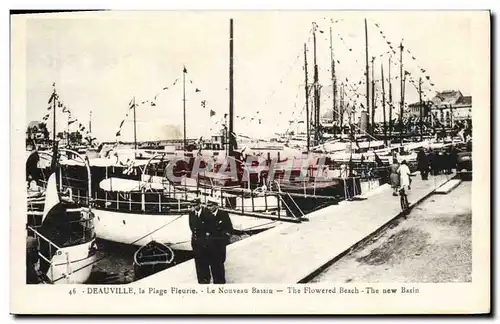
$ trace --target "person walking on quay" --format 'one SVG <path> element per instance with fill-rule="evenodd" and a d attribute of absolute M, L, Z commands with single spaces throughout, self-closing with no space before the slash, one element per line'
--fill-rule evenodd
<path fill-rule="evenodd" d="M 407 164 L 406 160 L 403 160 L 397 171 L 399 175 L 400 183 L 400 193 L 402 194 L 406 194 L 406 193 L 411 187 L 411 172 Z"/>
<path fill-rule="evenodd" d="M 399 168 L 400 166 L 397 159 L 395 157 L 390 167 L 390 180 L 391 186 L 393 189 L 393 196 L 397 196 L 398 194 L 398 190 L 400 182 L 400 177 L 398 173 Z"/>
<path fill-rule="evenodd" d="M 418 153 L 417 154 L 417 165 L 418 169 L 420 172 L 422 180 L 428 180 L 429 166 L 429 162 L 426 154 L 423 149 L 420 149 Z"/>
<path fill-rule="evenodd" d="M 212 278 L 214 284 L 225 284 L 225 275 L 224 264 L 226 257 L 226 246 L 229 242 L 229 237 L 232 230 L 232 225 L 229 216 L 226 212 L 220 211 L 215 203 L 210 203 L 208 209 L 202 207 L 199 198 L 193 202 L 194 208 L 189 214 L 189 223 L 192 234 L 192 238 L 191 242 L 194 255 L 198 283 L 203 284 L 209 284 Z"/>

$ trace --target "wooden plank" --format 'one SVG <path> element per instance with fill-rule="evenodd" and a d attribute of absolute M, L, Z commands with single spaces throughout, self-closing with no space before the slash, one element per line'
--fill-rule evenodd
<path fill-rule="evenodd" d="M 348 202 L 344 204 L 330 206 L 308 214 L 309 222 L 298 224 L 291 223 L 281 224 L 272 229 L 232 244 L 227 248 L 226 279 L 228 283 L 290 283 L 296 283 L 310 276 L 334 259 L 348 251 L 351 247 L 369 237 L 388 224 L 401 214 L 399 197 L 392 196 L 392 189 L 388 186 L 384 186 L 366 200 Z M 193 283 L 197 283 L 194 261 L 190 260 L 176 266 L 140 280 L 132 284 L 147 285 Z M 430 177 L 430 181 L 414 180 L 408 198 L 411 205 L 416 204 L 450 179 L 450 176 L 440 175 L 435 177 Z"/>
<path fill-rule="evenodd" d="M 435 191 L 436 194 L 447 194 L 450 192 L 459 185 L 462 181 L 461 179 L 453 179 L 447 182 L 437 189 Z"/>

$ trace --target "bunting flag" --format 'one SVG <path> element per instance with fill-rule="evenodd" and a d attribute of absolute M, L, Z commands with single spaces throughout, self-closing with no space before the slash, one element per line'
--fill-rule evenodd
<path fill-rule="evenodd" d="M 53 100 L 57 100 L 57 95 L 55 91 L 56 90 L 54 90 L 51 95 L 48 101 L 48 104 L 51 104 Z"/>
<path fill-rule="evenodd" d="M 43 117 L 43 121 L 45 121 L 49 118 L 50 114 L 47 114 Z"/>
<path fill-rule="evenodd" d="M 70 125 L 74 123 L 75 121 L 76 123 L 76 119 L 68 121 L 68 125 Z"/>
<path fill-rule="evenodd" d="M 201 90 L 197 88 L 196 87 L 195 92 L 201 92 Z"/>
<path fill-rule="evenodd" d="M 352 48 L 349 46 L 347 44 L 344 39 L 340 33 L 337 33 L 337 34 L 342 42 L 350 52 L 352 52 Z"/>
<path fill-rule="evenodd" d="M 210 110 L 210 117 L 217 115 L 216 114 L 216 112 L 212 110 Z M 227 115 L 226 113 L 225 116 Z"/>
<path fill-rule="evenodd" d="M 202 100 L 201 103 L 201 107 L 204 108 L 206 107 L 206 100 Z"/>

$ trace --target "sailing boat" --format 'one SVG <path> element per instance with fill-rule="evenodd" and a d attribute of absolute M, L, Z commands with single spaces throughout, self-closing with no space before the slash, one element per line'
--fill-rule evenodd
<path fill-rule="evenodd" d="M 150 241 L 155 241 L 177 250 L 191 250 L 191 233 L 188 222 L 190 208 L 190 200 L 194 199 L 199 193 L 198 187 L 189 188 L 189 184 L 172 183 L 165 175 L 165 168 L 160 174 L 150 164 L 162 165 L 159 161 L 168 163 L 168 157 L 151 157 L 142 167 L 139 174 L 132 178 L 120 177 L 105 177 L 92 192 L 95 205 L 93 210 L 96 216 L 96 233 L 99 238 L 115 242 L 140 246 L 147 245 Z M 223 191 L 219 186 L 218 190 L 208 190 L 212 193 L 206 199 L 215 197 L 230 201 L 242 201 L 234 204 L 237 209 L 224 204 L 220 208 L 228 208 L 232 223 L 235 229 L 243 232 L 266 229 L 280 223 L 280 207 L 275 196 L 268 199 L 268 205 L 260 206 L 261 196 L 256 195 L 246 196 L 242 191 L 238 196 L 227 197 L 226 193 L 219 194 Z M 230 137 L 234 137 L 232 129 L 232 78 L 231 76 L 230 107 Z M 229 157 L 234 155 L 234 138 L 230 142 Z M 192 170 L 192 166 L 186 165 L 187 174 Z M 230 44 L 232 54 L 232 19 Z M 232 71 L 232 56 L 229 69 Z M 258 208 L 263 208 L 266 213 L 262 213 Z"/>

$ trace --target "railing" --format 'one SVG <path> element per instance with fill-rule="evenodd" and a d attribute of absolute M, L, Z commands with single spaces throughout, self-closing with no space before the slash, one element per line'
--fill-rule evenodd
<path fill-rule="evenodd" d="M 173 213 L 184 212 L 188 212 L 190 208 L 190 201 L 196 198 L 201 199 L 202 203 L 207 203 L 210 201 L 215 201 L 222 207 L 233 209 L 239 208 L 240 212 L 244 213 L 251 212 L 272 212 L 280 209 L 279 203 L 270 201 L 270 197 L 274 197 L 278 200 L 279 195 L 275 193 L 244 190 L 239 188 L 230 188 L 214 187 L 210 188 L 195 186 L 184 184 L 185 185 L 174 186 L 170 185 L 162 191 L 148 191 L 144 189 L 132 192 L 105 191 L 101 190 L 95 192 L 92 201 L 92 205 L 103 209 L 130 212 L 147 213 L 159 214 L 169 212 Z M 86 192 L 74 188 L 72 195 L 74 201 L 79 201 L 85 198 Z"/>
<path fill-rule="evenodd" d="M 65 221 L 57 226 L 58 232 L 63 232 L 67 235 L 64 242 L 60 243 L 61 247 L 72 246 L 76 244 L 83 244 L 95 239 L 94 216 L 87 208 L 80 207 L 78 208 L 68 208 L 65 210 L 69 213 L 77 212 L 82 214 L 89 213 L 88 217 L 83 216 L 79 219 L 71 220 L 63 220 Z M 43 212 L 27 210 L 28 217 L 33 217 L 32 220 L 28 219 L 28 226 L 33 229 L 37 230 L 42 226 L 41 217 L 36 217 L 43 215 Z"/>
<path fill-rule="evenodd" d="M 61 248 L 47 238 L 41 234 L 34 228 L 30 226 L 27 226 L 28 236 L 32 236 L 29 234 L 31 233 L 33 237 L 37 240 L 37 248 L 39 257 L 41 261 L 47 263 L 50 272 L 50 276 L 49 281 L 54 280 L 54 265 L 52 259 L 54 255 L 61 255 L 62 253 Z M 71 271 L 69 255 L 66 251 L 66 273 L 62 275 L 69 281 L 71 275 Z M 40 239 L 48 245 L 48 256 L 44 255 L 40 250 Z M 55 253 L 51 252 L 55 249 Z"/>

